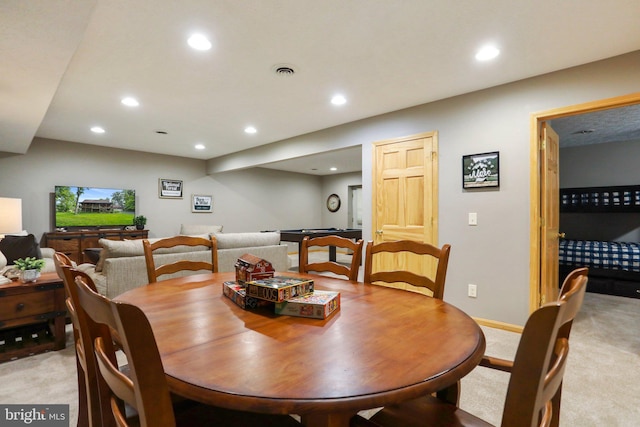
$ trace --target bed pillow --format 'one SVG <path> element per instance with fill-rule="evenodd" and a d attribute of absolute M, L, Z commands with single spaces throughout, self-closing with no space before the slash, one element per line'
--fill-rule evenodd
<path fill-rule="evenodd" d="M 3 253 L 7 260 L 7 264 L 10 265 L 14 264 L 14 261 L 21 258 L 33 257 L 41 259 L 42 257 L 38 243 L 37 243 L 33 234 L 29 234 L 25 236 L 6 235 L 0 242 L 0 252 Z"/>

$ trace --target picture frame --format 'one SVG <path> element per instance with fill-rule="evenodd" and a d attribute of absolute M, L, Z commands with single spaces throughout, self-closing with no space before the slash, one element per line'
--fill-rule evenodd
<path fill-rule="evenodd" d="M 464 155 L 462 158 L 462 179 L 463 189 L 492 188 L 497 188 L 500 186 L 499 167 L 499 151 L 489 152 L 470 155 Z"/>
<path fill-rule="evenodd" d="M 197 213 L 212 213 L 213 204 L 211 195 L 203 195 L 193 194 L 192 197 L 192 212 Z"/>
<path fill-rule="evenodd" d="M 179 199 L 183 198 L 183 180 L 167 179 L 159 178 L 159 198 Z"/>

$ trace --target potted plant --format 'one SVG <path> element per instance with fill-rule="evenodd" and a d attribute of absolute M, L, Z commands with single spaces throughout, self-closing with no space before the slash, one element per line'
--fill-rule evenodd
<path fill-rule="evenodd" d="M 46 262 L 42 259 L 38 259 L 34 257 L 27 257 L 23 259 L 21 258 L 14 261 L 14 265 L 21 271 L 20 275 L 22 283 L 34 282 L 40 275 L 40 271 L 44 266 Z"/>
<path fill-rule="evenodd" d="M 141 230 L 143 230 L 145 225 L 147 221 L 147 219 L 145 216 L 141 215 L 137 216 L 135 216 L 133 220 L 133 223 L 136 227 L 136 229 Z"/>

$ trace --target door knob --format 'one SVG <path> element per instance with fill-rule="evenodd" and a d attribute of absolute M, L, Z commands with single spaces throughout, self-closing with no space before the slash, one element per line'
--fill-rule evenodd
<path fill-rule="evenodd" d="M 376 230 L 376 234 L 379 235 L 383 234 L 383 230 Z"/>
<path fill-rule="evenodd" d="M 566 235 L 563 231 L 562 233 L 557 233 L 557 237 L 560 238 L 564 239 Z"/>

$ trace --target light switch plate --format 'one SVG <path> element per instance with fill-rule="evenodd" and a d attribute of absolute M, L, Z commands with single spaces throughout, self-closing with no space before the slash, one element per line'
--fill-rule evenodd
<path fill-rule="evenodd" d="M 478 222 L 477 221 L 477 213 L 473 212 L 468 214 L 468 225 L 472 226 L 476 226 Z"/>

